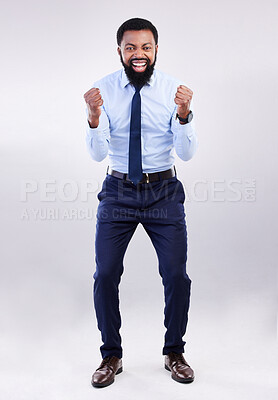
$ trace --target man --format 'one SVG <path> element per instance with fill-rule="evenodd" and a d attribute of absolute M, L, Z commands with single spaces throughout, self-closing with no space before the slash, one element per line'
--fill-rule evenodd
<path fill-rule="evenodd" d="M 186 272 L 187 246 L 187 238 L 184 208 L 185 195 L 182 183 L 177 179 L 173 151 L 184 161 L 191 159 L 197 149 L 197 141 L 192 120 L 193 116 L 191 102 L 193 93 L 189 88 L 162 72 L 154 69 L 158 48 L 158 32 L 151 22 L 140 18 L 133 18 L 123 23 L 117 33 L 118 52 L 123 66 L 122 70 L 113 73 L 98 81 L 84 96 L 87 106 L 88 125 L 86 139 L 89 152 L 94 160 L 101 161 L 109 154 L 109 167 L 101 190 L 98 194 L 99 203 L 98 207 L 95 244 L 96 268 L 94 276 L 94 302 L 97 320 L 103 343 L 100 349 L 103 361 L 92 376 L 92 385 L 96 387 L 105 387 L 114 382 L 115 375 L 122 372 L 122 352 L 120 331 L 121 321 L 119 306 L 118 288 L 123 270 L 123 258 L 129 242 L 138 224 L 141 223 L 149 236 L 156 250 L 159 262 L 159 272 L 162 278 L 165 296 L 164 323 L 166 328 L 165 341 L 162 353 L 165 357 L 165 368 L 170 371 L 173 379 L 179 382 L 186 383 L 194 381 L 194 373 L 183 357 L 185 341 L 181 340 L 185 333 L 188 317 L 191 281 Z"/>

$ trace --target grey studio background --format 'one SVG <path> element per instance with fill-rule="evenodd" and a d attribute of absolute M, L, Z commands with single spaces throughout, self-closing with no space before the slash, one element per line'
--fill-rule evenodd
<path fill-rule="evenodd" d="M 116 396 L 123 399 L 159 398 L 192 399 L 274 399 L 277 392 L 276 284 L 277 226 L 277 93 L 277 54 L 274 43 L 277 38 L 277 1 L 178 1 L 174 2 L 142 1 L 24 1 L 16 0 L 2 5 L 1 12 L 1 227 L 1 397 L 7 399 L 106 399 Z M 163 368 L 163 290 L 155 252 L 145 231 L 139 226 L 127 250 L 120 294 L 123 325 L 121 331 L 124 349 L 124 373 L 117 376 L 115 384 L 100 391 L 90 386 L 91 375 L 100 362 L 100 334 L 97 329 L 92 300 L 94 253 L 95 214 L 98 202 L 96 197 L 105 176 L 108 159 L 98 163 L 91 160 L 85 146 L 86 115 L 83 95 L 97 79 L 122 67 L 116 51 L 116 30 L 123 21 L 136 16 L 150 19 L 159 29 L 159 46 L 157 68 L 183 80 L 194 92 L 195 121 L 199 142 L 198 152 L 190 162 L 176 161 L 178 176 L 185 186 L 187 194 L 186 210 L 189 242 L 188 273 L 192 280 L 192 296 L 186 340 L 186 358 L 195 370 L 197 380 L 191 385 L 177 384 Z"/>

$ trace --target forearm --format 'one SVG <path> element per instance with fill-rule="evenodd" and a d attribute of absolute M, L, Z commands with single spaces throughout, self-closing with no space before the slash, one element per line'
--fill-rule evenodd
<path fill-rule="evenodd" d="M 94 128 L 93 129 L 98 127 L 99 125 L 99 118 L 95 118 L 90 116 L 90 113 L 88 116 L 88 123 L 90 128 Z"/>
<path fill-rule="evenodd" d="M 110 139 L 110 131 L 108 118 L 103 108 L 103 111 L 100 117 L 96 119 L 92 120 L 88 114 L 88 112 L 86 109 L 87 117 L 86 142 L 89 153 L 93 160 L 100 162 L 107 156 L 108 152 L 108 146 Z"/>
<path fill-rule="evenodd" d="M 179 129 L 175 129 L 173 133 L 174 137 L 174 145 L 176 153 L 180 159 L 181 158 L 184 162 L 189 160 L 193 157 L 196 152 L 198 145 L 198 140 L 195 131 L 194 127 L 190 123 L 184 125 L 178 124 L 182 127 Z"/>
<path fill-rule="evenodd" d="M 108 152 L 108 142 L 103 132 L 99 130 L 90 128 L 89 124 L 87 129 L 86 136 L 86 142 L 89 153 L 93 160 L 100 162 L 101 161 L 107 156 Z"/>

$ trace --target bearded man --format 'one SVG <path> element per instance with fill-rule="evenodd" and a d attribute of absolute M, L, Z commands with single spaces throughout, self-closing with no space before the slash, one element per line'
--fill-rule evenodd
<path fill-rule="evenodd" d="M 114 382 L 116 374 L 122 372 L 122 358 L 123 352 L 120 333 L 121 321 L 119 306 L 119 285 L 123 269 L 123 260 L 128 244 L 140 222 L 150 238 L 158 257 L 159 267 L 165 294 L 164 323 L 166 329 L 162 353 L 165 357 L 164 367 L 170 371 L 173 379 L 182 383 L 188 383 L 194 381 L 194 372 L 183 356 L 185 342 L 183 338 L 186 331 L 190 298 L 191 281 L 186 271 L 187 253 L 187 234 L 184 209 L 185 194 L 182 183 L 178 180 L 174 163 L 174 151 L 184 161 L 190 160 L 197 150 L 197 139 L 193 125 L 192 98 L 193 92 L 181 82 L 154 68 L 158 50 L 158 36 L 157 29 L 150 21 L 140 18 L 132 18 L 121 25 L 117 32 L 117 49 L 123 68 L 95 82 L 93 86 L 84 96 L 87 106 L 88 124 L 86 138 L 87 146 L 92 159 L 99 162 L 109 155 L 109 164 L 104 182 L 98 196 L 98 205 L 95 244 L 94 303 L 98 325 L 103 343 L 100 349 L 102 361 L 92 377 L 92 386 L 97 387 L 106 387 Z"/>

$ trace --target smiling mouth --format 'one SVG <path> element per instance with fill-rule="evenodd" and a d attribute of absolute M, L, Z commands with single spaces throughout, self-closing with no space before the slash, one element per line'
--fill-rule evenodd
<path fill-rule="evenodd" d="M 139 61 L 135 60 L 137 61 L 131 61 L 131 65 L 134 71 L 138 72 L 142 72 L 146 69 L 147 63 L 147 61 L 143 60 L 145 61 Z"/>

